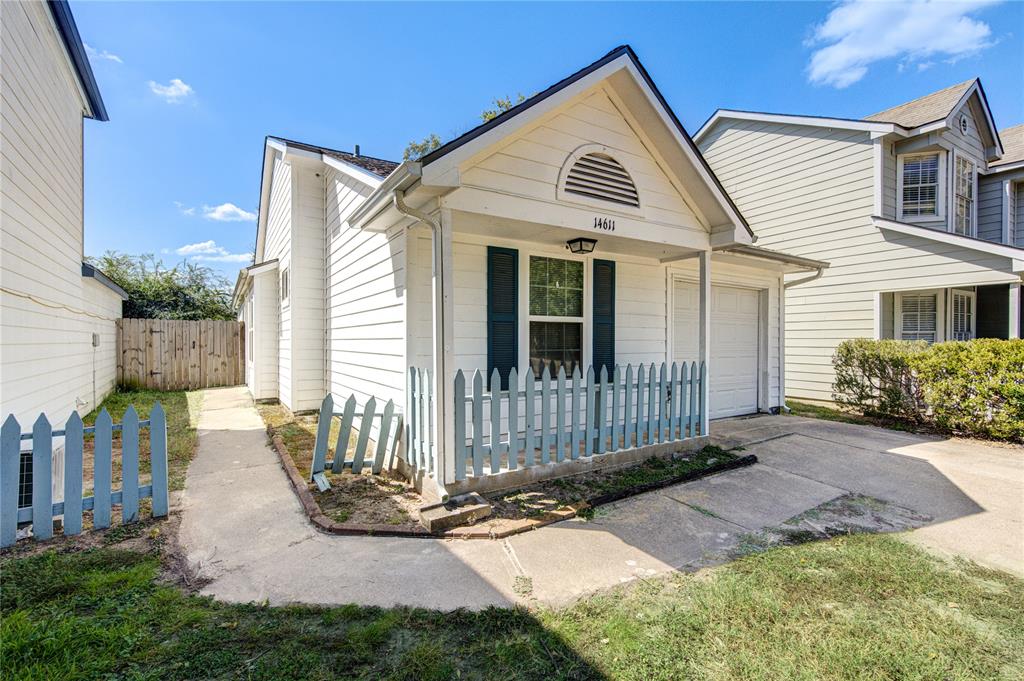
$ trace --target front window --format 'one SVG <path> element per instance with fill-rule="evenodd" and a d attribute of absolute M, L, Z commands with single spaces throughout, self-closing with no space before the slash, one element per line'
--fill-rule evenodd
<path fill-rule="evenodd" d="M 974 313 L 975 293 L 967 291 L 953 291 L 951 298 L 951 339 L 965 341 L 974 338 Z"/>
<path fill-rule="evenodd" d="M 956 155 L 956 172 L 955 185 L 956 207 L 954 223 L 954 230 L 957 234 L 968 235 L 973 235 L 974 193 L 974 181 L 975 167 L 972 162 L 962 156 Z"/>
<path fill-rule="evenodd" d="M 897 319 L 899 338 L 903 340 L 923 340 L 934 343 L 937 339 L 938 318 L 937 295 L 933 293 L 925 294 L 910 294 L 906 293 L 899 296 L 898 301 Z"/>
<path fill-rule="evenodd" d="M 538 379 L 546 365 L 552 377 L 556 375 L 560 367 L 564 367 L 566 374 L 570 376 L 582 360 L 583 332 L 583 292 L 584 270 L 583 262 L 536 256 L 531 256 L 529 268 L 529 341 L 530 367 Z"/>
<path fill-rule="evenodd" d="M 933 217 L 939 215 L 938 208 L 940 172 L 939 165 L 939 155 L 935 153 L 904 158 L 902 169 L 902 215 L 906 217 Z"/>

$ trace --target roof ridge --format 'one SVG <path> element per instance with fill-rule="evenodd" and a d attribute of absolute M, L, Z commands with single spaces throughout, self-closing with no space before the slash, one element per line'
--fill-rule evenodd
<path fill-rule="evenodd" d="M 320 150 L 324 152 L 339 154 L 356 158 L 362 158 L 400 165 L 400 162 L 373 156 L 361 153 L 357 155 L 352 152 L 332 148 L 275 135 L 268 135 L 268 138 L 275 139 L 288 144 L 298 145 Z"/>
<path fill-rule="evenodd" d="M 973 78 L 942 88 L 918 97 L 890 107 L 864 117 L 863 120 L 877 120 L 882 116 L 915 105 L 953 91 L 960 90 L 964 92 L 977 82 L 981 81 L 979 77 L 973 77 Z M 958 99 L 963 93 L 961 92 Z"/>

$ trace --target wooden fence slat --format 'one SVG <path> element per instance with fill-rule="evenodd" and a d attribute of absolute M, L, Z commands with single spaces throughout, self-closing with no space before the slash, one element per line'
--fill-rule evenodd
<path fill-rule="evenodd" d="M 647 418 L 646 422 L 647 428 L 647 440 L 648 444 L 653 444 L 657 441 L 655 440 L 656 418 L 656 397 L 657 393 L 656 374 L 655 364 L 652 362 L 649 368 L 647 405 Z"/>
<path fill-rule="evenodd" d="M 356 406 L 356 400 L 354 395 L 350 395 L 343 408 L 341 422 L 334 448 L 334 453 L 332 467 L 332 473 L 339 473 L 343 471 L 344 465 L 346 460 L 353 423 Z"/>
<path fill-rule="evenodd" d="M 686 434 L 688 409 L 687 405 L 688 389 L 688 364 L 684 361 L 681 365 L 679 389 L 679 435 L 680 439 L 687 437 L 687 432 Z"/>
<path fill-rule="evenodd" d="M 614 452 L 620 449 L 621 428 L 619 420 L 620 406 L 621 372 L 619 366 L 615 365 L 612 378 L 612 401 L 611 424 L 611 433 L 612 439 L 610 451 Z"/>
<path fill-rule="evenodd" d="M 169 511 L 166 415 L 160 402 L 156 402 L 150 412 L 150 447 L 152 491 L 152 517 L 166 517 Z"/>
<path fill-rule="evenodd" d="M 695 427 L 697 412 L 697 386 L 698 378 L 696 362 L 692 362 L 690 368 L 690 385 L 689 408 L 689 437 L 696 437 L 696 431 Z"/>
<path fill-rule="evenodd" d="M 474 373 L 473 382 L 472 410 L 473 428 L 472 448 L 474 476 L 483 476 L 483 446 L 482 442 L 483 420 L 483 380 L 481 372 L 478 368 Z"/>
<path fill-rule="evenodd" d="M 699 419 L 701 433 L 699 435 L 706 436 L 710 434 L 704 431 L 708 430 L 706 416 L 710 405 L 706 404 L 704 386 L 705 388 L 707 377 L 706 363 L 701 361 L 700 368 L 700 388 L 699 392 L 700 396 Z"/>
<path fill-rule="evenodd" d="M 434 421 L 433 417 L 434 413 L 433 404 L 433 376 L 431 368 L 426 370 L 425 388 L 426 398 L 424 402 L 424 412 L 422 422 L 425 426 L 425 430 L 426 456 L 424 469 L 429 472 L 433 472 L 435 464 L 435 454 Z"/>
<path fill-rule="evenodd" d="M 669 386 L 667 382 L 667 372 L 666 363 L 662 362 L 660 366 L 659 375 L 659 404 L 658 427 L 657 440 L 663 443 L 666 439 L 666 431 L 668 427 L 667 413 L 668 401 L 667 403 Z"/>
<path fill-rule="evenodd" d="M 98 416 L 95 423 L 94 438 L 94 480 L 93 484 L 94 494 L 93 521 L 94 528 L 100 529 L 109 527 L 111 523 L 112 452 L 112 419 L 104 407 Z"/>
<path fill-rule="evenodd" d="M 639 447 L 643 445 L 644 435 L 646 431 L 646 427 L 644 423 L 644 403 L 646 392 L 646 374 L 643 363 L 638 366 L 637 379 L 637 394 L 636 417 L 634 426 L 635 430 L 635 446 Z"/>
<path fill-rule="evenodd" d="M 394 410 L 394 404 L 393 400 L 389 400 L 386 404 L 383 412 L 374 461 L 371 470 L 373 474 L 380 474 L 383 468 L 384 458 Z"/>
<path fill-rule="evenodd" d="M 535 377 L 532 369 L 529 369 L 525 377 L 524 433 L 524 465 L 529 468 L 535 464 L 535 418 L 536 414 L 535 391 Z"/>
<path fill-rule="evenodd" d="M 122 456 L 121 477 L 122 507 L 122 523 L 134 522 L 138 519 L 139 455 L 139 421 L 137 413 L 133 405 L 129 405 L 122 420 L 121 443 Z"/>
<path fill-rule="evenodd" d="M 317 474 L 325 470 L 326 453 L 328 446 L 329 432 L 333 414 L 333 397 L 329 392 L 322 401 L 317 424 L 317 429 L 315 437 L 313 457 L 311 465 L 310 480 Z"/>
<path fill-rule="evenodd" d="M 44 413 L 39 415 L 33 427 L 32 482 L 32 518 L 33 536 L 38 539 L 50 539 L 53 533 L 53 517 L 51 479 L 52 475 L 52 428 Z"/>
<path fill-rule="evenodd" d="M 559 462 L 563 461 L 565 457 L 565 446 L 566 442 L 565 423 L 565 405 L 566 377 L 564 365 L 559 367 L 556 384 L 556 455 L 555 460 Z"/>
<path fill-rule="evenodd" d="M 455 466 L 456 480 L 464 480 L 466 476 L 466 418 L 465 379 L 462 369 L 456 372 L 454 385 L 455 405 Z"/>
<path fill-rule="evenodd" d="M 490 411 L 490 470 L 492 474 L 500 472 L 500 460 L 502 451 L 501 444 L 501 379 L 499 370 L 495 367 L 492 371 L 490 384 L 491 388 Z"/>
<path fill-rule="evenodd" d="M 5 420 L 0 431 L 0 547 L 6 547 L 15 544 L 17 528 L 17 516 L 20 476 L 20 444 L 21 428 L 14 415 L 10 414 Z"/>
<path fill-rule="evenodd" d="M 631 364 L 627 364 L 625 376 L 624 393 L 623 438 L 623 447 L 628 449 L 633 447 L 633 439 L 635 432 L 635 424 L 632 419 L 633 387 L 633 370 Z"/>
<path fill-rule="evenodd" d="M 550 411 L 551 377 L 549 368 L 546 364 L 543 368 L 541 376 L 541 443 L 541 463 L 546 464 L 550 462 L 551 433 Z"/>
<path fill-rule="evenodd" d="M 519 382 L 517 369 L 512 367 L 509 374 L 508 432 L 508 469 L 513 471 L 517 468 L 520 449 L 518 433 L 518 423 L 519 405 L 518 390 Z"/>
<path fill-rule="evenodd" d="M 83 421 L 77 412 L 73 412 L 65 424 L 65 452 L 63 488 L 64 492 L 64 510 L 63 514 L 64 534 L 69 535 L 78 535 L 82 529 L 83 455 Z"/>
<path fill-rule="evenodd" d="M 597 429 L 598 435 L 596 453 L 600 455 L 606 453 L 607 421 L 607 408 L 608 378 L 607 365 L 602 365 L 600 373 L 599 390 L 599 394 L 595 410 L 598 423 Z"/>
<path fill-rule="evenodd" d="M 376 403 L 375 398 L 370 397 L 365 404 L 359 430 L 359 434 L 353 460 L 353 464 L 352 469 L 354 474 L 359 474 L 362 469 L 367 448 L 372 423 L 375 415 Z"/>
<path fill-rule="evenodd" d="M 571 420 L 570 447 L 570 453 L 571 459 L 577 459 L 580 454 L 580 446 L 581 434 L 580 425 L 581 375 L 579 365 L 574 367 L 572 375 L 572 386 L 571 407 L 572 411 Z"/>
<path fill-rule="evenodd" d="M 417 385 L 418 370 L 414 367 L 410 367 L 409 372 L 409 389 L 408 435 L 406 439 L 407 459 L 410 466 L 416 469 L 418 457 L 418 415 L 419 411 Z"/>
<path fill-rule="evenodd" d="M 586 432 L 584 448 L 585 452 L 585 456 L 592 456 L 594 452 L 594 441 L 596 436 L 595 427 L 595 413 L 596 409 L 595 400 L 596 391 L 594 370 L 592 366 L 588 368 L 586 380 L 586 409 L 585 428 Z"/>

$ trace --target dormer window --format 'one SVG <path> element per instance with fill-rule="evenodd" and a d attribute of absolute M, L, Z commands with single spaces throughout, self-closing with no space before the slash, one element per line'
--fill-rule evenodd
<path fill-rule="evenodd" d="M 953 229 L 955 233 L 968 236 L 974 236 L 975 194 L 974 190 L 975 180 L 975 164 L 962 155 L 957 153 L 955 171 L 955 211 Z"/>
<path fill-rule="evenodd" d="M 577 158 L 564 178 L 563 191 L 568 194 L 594 199 L 632 208 L 639 208 L 640 202 L 636 187 L 629 174 L 621 164 L 608 154 L 597 152 L 591 152 Z"/>
<path fill-rule="evenodd" d="M 944 154 L 937 152 L 899 156 L 899 186 L 897 196 L 899 218 L 913 222 L 939 219 L 943 216 Z"/>

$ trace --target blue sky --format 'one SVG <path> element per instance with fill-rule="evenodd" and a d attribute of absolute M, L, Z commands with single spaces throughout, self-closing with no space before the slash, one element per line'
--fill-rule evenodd
<path fill-rule="evenodd" d="M 95 255 L 109 249 L 160 254 L 168 265 L 192 256 L 232 277 L 254 243 L 263 140 L 268 133 L 346 150 L 359 143 L 364 154 L 399 160 L 406 143 L 435 131 L 446 140 L 472 127 L 495 96 L 535 93 L 623 43 L 630 43 L 691 134 L 718 107 L 850 117 L 860 117 L 975 76 L 981 77 L 999 128 L 1024 122 L 1024 3 L 987 2 L 871 4 L 856 0 L 846 3 L 471 4 L 213 3 L 71 3 L 110 116 L 110 122 L 86 121 L 86 253 Z"/>

